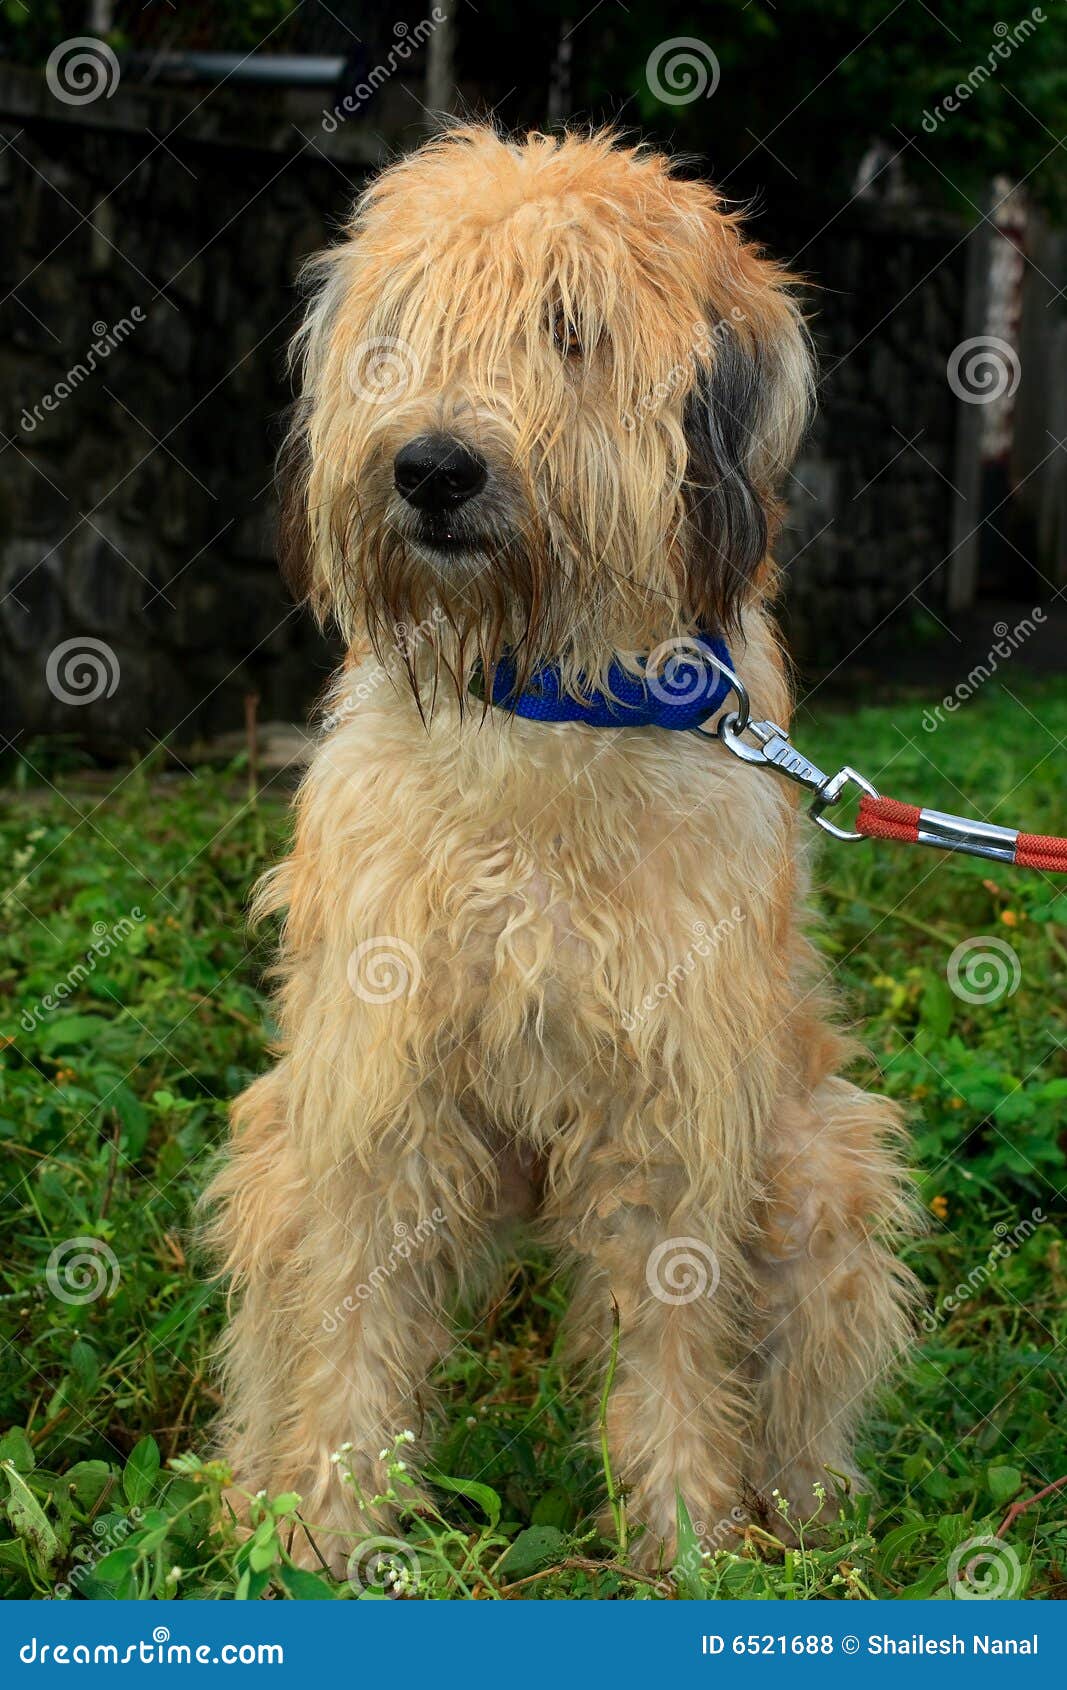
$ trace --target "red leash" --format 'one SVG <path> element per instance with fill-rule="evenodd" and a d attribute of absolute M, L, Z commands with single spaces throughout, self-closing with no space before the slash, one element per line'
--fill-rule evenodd
<path fill-rule="evenodd" d="M 830 777 L 806 758 L 790 741 L 788 733 L 772 721 L 752 721 L 746 689 L 740 680 L 723 662 L 715 662 L 737 696 L 739 709 L 720 718 L 717 736 L 733 755 L 750 764 L 772 768 L 812 792 L 810 813 L 819 826 L 839 840 L 882 839 L 929 846 L 1053 873 L 1067 873 L 1067 838 L 1031 834 L 904 803 L 882 795 L 856 770 L 847 765 Z M 823 811 L 837 803 L 850 783 L 860 787 L 862 794 L 854 832 L 838 827 L 827 819 Z M 740 737 L 747 732 L 759 743 L 754 745 Z"/>
<path fill-rule="evenodd" d="M 855 829 L 863 837 L 929 845 L 995 859 L 1018 866 L 1042 869 L 1048 872 L 1067 873 L 1067 838 L 1037 835 L 977 822 L 901 802 L 892 798 L 866 794 L 861 798 Z"/>

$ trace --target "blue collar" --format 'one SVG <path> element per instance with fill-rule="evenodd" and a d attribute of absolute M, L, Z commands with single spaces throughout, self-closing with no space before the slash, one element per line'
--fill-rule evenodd
<path fill-rule="evenodd" d="M 657 727 L 680 730 L 694 729 L 717 710 L 729 695 L 730 683 L 718 665 L 732 666 L 729 651 L 722 638 L 701 634 L 665 641 L 656 654 L 666 660 L 657 664 L 657 673 L 643 678 L 633 675 L 616 660 L 611 663 L 605 690 L 590 689 L 581 700 L 564 693 L 559 665 L 550 663 L 532 673 L 521 693 L 515 694 L 517 664 L 506 653 L 494 669 L 490 703 L 529 719 L 547 722 L 575 722 L 598 727 Z M 484 696 L 484 683 L 479 676 L 480 688 Z"/>

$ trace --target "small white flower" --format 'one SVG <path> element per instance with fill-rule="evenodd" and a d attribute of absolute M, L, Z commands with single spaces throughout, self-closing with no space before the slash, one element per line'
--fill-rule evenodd
<path fill-rule="evenodd" d="M 390 1454 L 389 1450 L 383 1448 L 379 1453 L 379 1460 L 383 1461 L 388 1460 Z"/>
<path fill-rule="evenodd" d="M 413 1431 L 409 1430 L 406 1430 L 401 1433 L 401 1437 L 404 1442 L 411 1444 L 415 1443 L 415 1435 Z"/>
<path fill-rule="evenodd" d="M 176 1565 L 171 1567 L 167 1576 L 169 1582 L 175 1582 L 181 1579 L 183 1575 L 183 1569 Z"/>

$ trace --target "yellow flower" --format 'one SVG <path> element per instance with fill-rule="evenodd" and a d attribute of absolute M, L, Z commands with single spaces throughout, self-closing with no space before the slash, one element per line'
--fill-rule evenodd
<path fill-rule="evenodd" d="M 943 1221 L 947 1219 L 948 1209 L 947 1199 L 942 1195 L 937 1195 L 932 1198 L 929 1205 L 931 1211 L 938 1219 Z"/>
<path fill-rule="evenodd" d="M 1000 921 L 1005 925 L 1012 927 L 1018 926 L 1023 917 L 1018 913 L 1010 909 L 1004 909 L 1000 915 Z"/>

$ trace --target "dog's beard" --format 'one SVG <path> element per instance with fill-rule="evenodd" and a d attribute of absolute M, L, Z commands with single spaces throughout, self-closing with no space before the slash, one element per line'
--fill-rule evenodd
<path fill-rule="evenodd" d="M 489 698 L 495 670 L 506 655 L 515 694 L 522 691 L 534 671 L 557 655 L 567 625 L 568 573 L 535 522 L 519 526 L 509 519 L 462 513 L 429 520 L 386 509 L 373 517 L 353 504 L 346 519 L 341 549 L 352 598 L 358 605 L 378 660 L 405 673 L 422 715 L 430 713 L 443 684 L 455 693 L 462 709 L 467 705 L 472 674 L 480 669 Z"/>

